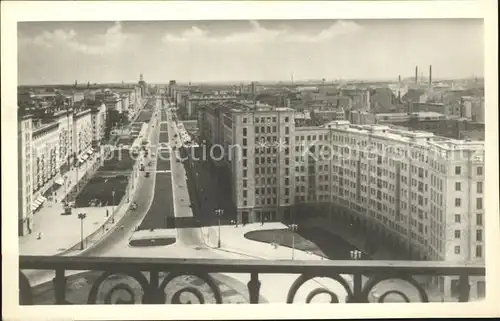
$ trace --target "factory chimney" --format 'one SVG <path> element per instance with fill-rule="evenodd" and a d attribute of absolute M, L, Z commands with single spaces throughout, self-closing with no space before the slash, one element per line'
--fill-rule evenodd
<path fill-rule="evenodd" d="M 415 83 L 418 83 L 418 66 L 416 66 L 415 69 Z"/>
<path fill-rule="evenodd" d="M 432 65 L 429 65 L 429 86 L 432 86 Z"/>
<path fill-rule="evenodd" d="M 401 75 L 398 75 L 398 82 L 401 83 Z"/>

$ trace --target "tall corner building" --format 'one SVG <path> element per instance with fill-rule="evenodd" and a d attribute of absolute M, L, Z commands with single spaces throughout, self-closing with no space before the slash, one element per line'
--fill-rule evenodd
<path fill-rule="evenodd" d="M 229 169 L 232 188 L 232 199 L 237 208 L 238 222 L 253 222 L 281 220 L 290 218 L 293 199 L 294 178 L 292 171 L 294 167 L 293 147 L 285 145 L 293 144 L 294 110 L 287 108 L 276 108 L 266 105 L 256 105 L 251 102 L 236 102 L 229 101 L 213 103 L 203 107 L 199 115 L 199 126 L 201 137 L 207 141 L 208 145 L 221 147 L 224 152 L 223 162 Z"/>
<path fill-rule="evenodd" d="M 286 108 L 261 107 L 241 102 L 220 102 L 204 107 L 199 114 L 200 136 L 210 144 L 222 145 L 225 152 L 223 164 L 231 170 L 232 198 L 236 205 L 238 222 L 253 222 L 281 220 L 289 221 L 314 215 L 313 207 L 324 217 L 342 216 L 364 230 L 366 234 L 381 238 L 408 250 L 411 256 L 426 260 L 442 260 L 452 262 L 484 262 L 484 142 L 457 140 L 436 136 L 431 133 L 396 129 L 383 125 L 354 125 L 346 121 L 334 121 L 326 125 L 306 127 L 295 125 L 294 110 Z M 456 288 L 456 279 L 442 278 L 442 288 Z M 477 282 L 478 293 L 484 291 L 484 281 Z M 235 157 L 234 150 L 238 150 L 241 146 L 241 157 Z"/>

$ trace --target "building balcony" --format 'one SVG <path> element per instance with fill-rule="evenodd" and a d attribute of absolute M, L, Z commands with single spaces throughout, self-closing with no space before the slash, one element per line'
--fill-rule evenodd
<path fill-rule="evenodd" d="M 262 274 L 270 274 L 293 275 L 294 281 L 289 289 L 283 289 L 283 300 L 288 303 L 295 303 L 294 299 L 301 286 L 313 278 L 329 278 L 337 282 L 345 291 L 341 293 L 335 293 L 331 290 L 321 286 L 310 292 L 305 299 L 306 303 L 312 303 L 313 299 L 320 294 L 329 295 L 331 303 L 347 303 L 390 302 L 389 298 L 396 296 L 406 302 L 413 300 L 399 288 L 390 289 L 374 297 L 373 292 L 376 286 L 383 281 L 397 279 L 406 281 L 416 289 L 418 302 L 432 302 L 427 286 L 418 281 L 421 276 L 427 277 L 448 276 L 455 278 L 457 296 L 454 300 L 465 303 L 471 299 L 471 279 L 485 275 L 485 265 L 458 264 L 443 262 L 417 261 L 377 261 L 373 260 L 323 261 L 289 261 L 198 259 L 139 258 L 131 257 L 83 257 L 43 256 L 20 256 L 19 289 L 20 305 L 57 304 L 61 305 L 76 304 L 174 304 L 184 303 L 181 294 L 189 294 L 200 303 L 224 303 L 220 284 L 214 280 L 214 274 L 227 273 L 245 275 L 248 282 L 243 290 L 249 303 L 267 303 L 260 292 Z M 32 288 L 26 275 L 41 275 L 50 272 L 49 280 L 53 275 L 52 284 L 48 283 L 41 286 L 52 288 L 53 294 L 48 303 L 46 299 L 40 302 L 38 286 Z M 173 290 L 167 291 L 167 286 L 175 279 L 183 276 L 197 277 L 207 285 L 204 291 L 190 285 L 178 284 Z M 94 276 L 85 278 L 87 284 L 70 287 L 68 281 L 75 273 L 87 273 L 82 271 L 94 272 Z M 211 299 L 205 298 L 207 292 L 211 295 Z M 90 288 L 86 294 L 85 286 Z"/>

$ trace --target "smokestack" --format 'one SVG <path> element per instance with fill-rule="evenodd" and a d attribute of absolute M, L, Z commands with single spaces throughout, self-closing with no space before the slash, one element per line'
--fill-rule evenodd
<path fill-rule="evenodd" d="M 401 83 L 401 75 L 398 75 L 398 82 Z"/>
<path fill-rule="evenodd" d="M 416 66 L 415 69 L 415 83 L 418 83 L 418 66 Z"/>
<path fill-rule="evenodd" d="M 429 65 L 429 86 L 432 86 L 432 65 Z"/>

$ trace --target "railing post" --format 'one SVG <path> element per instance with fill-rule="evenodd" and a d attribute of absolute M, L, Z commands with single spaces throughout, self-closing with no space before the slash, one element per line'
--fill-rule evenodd
<path fill-rule="evenodd" d="M 155 270 L 151 270 L 150 273 L 150 283 L 148 292 L 146 295 L 146 302 L 144 303 L 151 304 L 163 304 L 164 302 L 164 297 L 163 293 L 160 293 L 159 288 L 159 272 Z"/>
<path fill-rule="evenodd" d="M 469 276 L 465 274 L 461 274 L 459 280 L 459 299 L 458 297 L 459 302 L 468 302 L 469 300 L 470 291 Z"/>
<path fill-rule="evenodd" d="M 53 278 L 53 282 L 55 293 L 55 298 L 56 304 L 68 304 L 68 303 L 65 298 L 67 277 L 65 275 L 65 270 L 60 268 L 56 270 L 56 274 L 54 280 Z"/>
<path fill-rule="evenodd" d="M 247 285 L 249 290 L 249 296 L 251 305 L 252 304 L 257 304 L 259 303 L 259 299 L 260 293 L 259 295 L 260 286 L 260 282 L 258 279 L 258 273 L 256 272 L 252 272 L 251 274 L 251 278 Z"/>
<path fill-rule="evenodd" d="M 360 296 L 362 296 L 362 274 L 360 273 L 355 273 L 353 276 L 353 296 L 351 300 L 350 299 L 350 303 L 363 303 L 364 299 Z"/>

